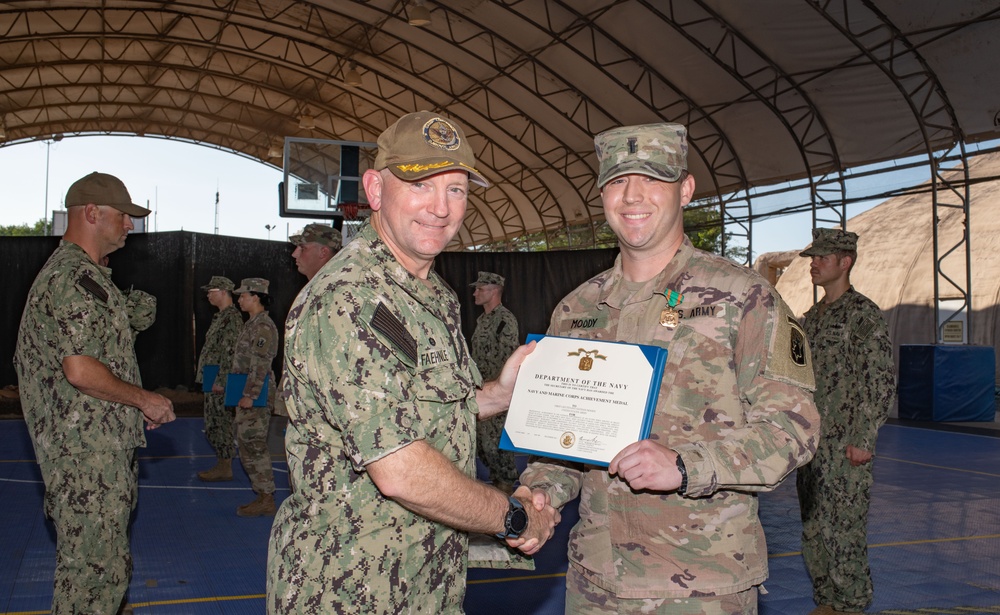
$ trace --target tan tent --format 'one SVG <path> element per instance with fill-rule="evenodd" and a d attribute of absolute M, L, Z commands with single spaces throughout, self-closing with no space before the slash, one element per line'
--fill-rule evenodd
<path fill-rule="evenodd" d="M 931 344 L 936 342 L 933 304 L 934 294 L 933 231 L 931 197 L 929 193 L 894 198 L 849 220 L 846 228 L 859 234 L 859 259 L 852 273 L 852 281 L 856 289 L 876 302 L 885 312 L 898 361 L 899 344 Z M 998 304 L 1000 300 L 1000 181 L 972 183 L 970 190 L 972 293 L 971 344 L 996 347 L 1000 339 L 998 324 Z M 795 314 L 801 316 L 813 303 L 813 289 L 809 275 L 809 260 L 801 257 L 792 259 L 778 281 L 777 288 Z M 938 209 L 941 220 L 939 228 L 942 251 L 955 244 L 962 238 L 961 210 Z M 1000 155 L 992 154 L 976 157 L 969 166 L 972 177 L 990 177 L 1000 172 Z M 965 275 L 964 260 L 957 258 L 948 261 L 943 273 L 964 285 Z M 941 300 L 958 299 L 957 295 L 942 281 Z"/>

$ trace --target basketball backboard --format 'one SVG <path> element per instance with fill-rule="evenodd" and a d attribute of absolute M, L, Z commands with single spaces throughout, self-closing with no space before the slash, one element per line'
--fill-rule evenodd
<path fill-rule="evenodd" d="M 285 137 L 283 154 L 283 181 L 279 188 L 279 215 L 285 218 L 340 219 L 347 223 L 359 224 L 370 212 L 360 178 L 374 162 L 377 147 L 375 143 L 303 138 Z"/>

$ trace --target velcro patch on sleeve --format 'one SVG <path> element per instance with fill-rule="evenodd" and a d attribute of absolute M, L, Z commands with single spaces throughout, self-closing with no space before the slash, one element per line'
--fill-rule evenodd
<path fill-rule="evenodd" d="M 870 338 L 876 330 L 878 323 L 873 319 L 869 317 L 865 317 L 857 323 L 854 329 L 854 337 L 860 340 L 866 340 Z"/>
<path fill-rule="evenodd" d="M 107 303 L 109 296 L 106 290 L 97 282 L 87 274 L 83 274 L 78 281 L 79 285 L 90 294 L 103 303 Z"/>
<path fill-rule="evenodd" d="M 775 317 L 773 337 L 767 371 L 770 377 L 797 385 L 811 390 L 815 389 L 815 383 L 812 363 L 806 335 L 800 324 L 792 315 L 786 304 L 778 299 L 778 312 Z"/>
<path fill-rule="evenodd" d="M 395 346 L 401 351 L 416 365 L 417 359 L 417 350 L 416 341 L 403 324 L 380 301 L 370 321 L 371 326 L 382 334 Z"/>

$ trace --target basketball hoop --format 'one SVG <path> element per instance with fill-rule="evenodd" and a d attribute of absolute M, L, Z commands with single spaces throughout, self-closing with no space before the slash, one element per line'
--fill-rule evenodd
<path fill-rule="evenodd" d="M 342 214 L 345 221 L 355 221 L 361 218 L 366 218 L 370 213 L 370 207 L 369 205 L 356 202 L 346 202 L 338 205 L 338 209 Z"/>

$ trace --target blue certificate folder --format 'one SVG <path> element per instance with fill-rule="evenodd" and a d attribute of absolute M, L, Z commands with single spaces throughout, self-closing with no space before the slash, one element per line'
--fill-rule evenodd
<path fill-rule="evenodd" d="M 521 366 L 499 447 L 506 450 L 606 467 L 615 454 L 627 444 L 648 438 L 652 425 L 668 351 L 657 346 L 529 334 L 526 342 L 536 341 L 540 344 Z M 540 352 L 547 337 L 561 341 Z M 535 446 L 517 445 L 531 441 Z M 617 392 L 631 389 L 627 395 Z"/>
<path fill-rule="evenodd" d="M 204 365 L 202 369 L 202 377 L 203 381 L 202 386 L 202 392 L 211 392 L 215 381 L 220 370 L 220 365 Z"/>
<path fill-rule="evenodd" d="M 227 374 L 224 405 L 228 407 L 236 407 L 243 396 L 243 392 L 247 381 L 247 374 L 231 374 Z M 253 401 L 252 406 L 257 407 L 262 407 L 267 405 L 268 392 L 270 377 L 268 377 L 265 382 L 258 397 Z"/>

